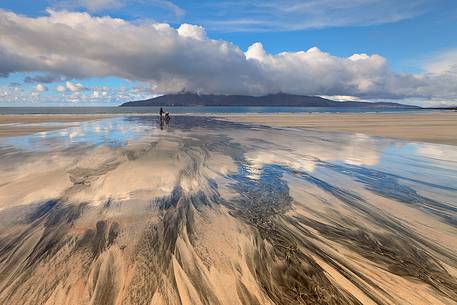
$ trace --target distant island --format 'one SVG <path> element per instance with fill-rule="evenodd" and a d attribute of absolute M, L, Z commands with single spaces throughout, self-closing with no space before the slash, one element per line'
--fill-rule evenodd
<path fill-rule="evenodd" d="M 235 95 L 220 95 L 206 94 L 184 93 L 177 93 L 175 94 L 169 94 L 145 100 L 132 101 L 123 103 L 120 107 L 172 106 L 249 106 L 272 107 L 345 107 L 384 108 L 422 108 L 417 106 L 386 102 L 370 102 L 348 101 L 340 102 L 316 96 L 309 96 L 280 93 L 261 96 Z"/>

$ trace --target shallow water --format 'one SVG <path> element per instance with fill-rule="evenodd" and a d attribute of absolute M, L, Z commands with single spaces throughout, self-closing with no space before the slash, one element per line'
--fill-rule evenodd
<path fill-rule="evenodd" d="M 455 146 L 407 142 L 366 136 L 361 134 L 327 133 L 239 124 L 203 117 L 175 116 L 169 125 L 161 126 L 156 116 L 127 116 L 81 123 L 77 126 L 25 136 L 0 138 L 0 303 L 15 304 L 57 303 L 62 304 L 401 304 L 457 304 L 457 150 Z"/>

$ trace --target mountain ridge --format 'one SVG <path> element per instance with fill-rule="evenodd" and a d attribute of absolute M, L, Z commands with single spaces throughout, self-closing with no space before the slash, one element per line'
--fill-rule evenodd
<path fill-rule="evenodd" d="M 120 105 L 120 107 L 137 107 L 160 106 L 249 106 L 272 107 L 355 107 L 378 108 L 422 108 L 418 106 L 399 104 L 401 103 L 382 102 L 336 101 L 316 96 L 297 95 L 281 93 L 264 95 L 265 96 L 233 95 L 199 94 L 193 93 L 176 93 L 159 96 L 149 99 L 126 102 Z"/>

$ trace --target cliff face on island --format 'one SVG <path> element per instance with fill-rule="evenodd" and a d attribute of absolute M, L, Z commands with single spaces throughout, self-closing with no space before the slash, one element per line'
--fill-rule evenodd
<path fill-rule="evenodd" d="M 381 102 L 374 103 L 368 102 L 347 101 L 342 102 L 331 100 L 316 96 L 308 96 L 287 94 L 281 93 L 262 96 L 232 95 L 210 95 L 190 93 L 178 93 L 176 94 L 170 94 L 144 100 L 127 102 L 119 106 L 123 107 L 140 106 L 138 107 L 152 106 L 260 106 L 307 107 L 356 107 L 379 108 L 421 108 L 417 106 L 405 105 L 397 103 Z"/>

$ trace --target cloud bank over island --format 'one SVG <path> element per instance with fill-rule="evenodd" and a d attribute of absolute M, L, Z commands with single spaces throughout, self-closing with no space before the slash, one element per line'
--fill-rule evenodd
<path fill-rule="evenodd" d="M 164 23 L 129 21 L 117 18 L 92 16 L 88 13 L 48 10 L 45 17 L 28 17 L 0 9 L 0 76 L 4 77 L 17 72 L 40 72 L 44 77 L 29 78 L 30 82 L 55 79 L 76 80 L 95 77 L 117 77 L 146 84 L 151 93 L 161 94 L 186 90 L 203 93 L 259 95 L 280 92 L 309 95 L 342 96 L 351 96 L 363 99 L 440 99 L 449 100 L 457 98 L 457 66 L 452 52 L 439 58 L 437 63 L 430 62 L 422 74 L 399 73 L 390 69 L 387 59 L 380 55 L 354 54 L 348 57 L 338 57 L 314 47 L 304 51 L 273 54 L 266 52 L 261 42 L 254 43 L 245 51 L 229 41 L 210 39 L 202 26 L 183 24 L 176 28 Z M 86 89 L 82 84 L 67 81 L 65 87 L 58 87 L 58 91 L 78 92 Z"/>

